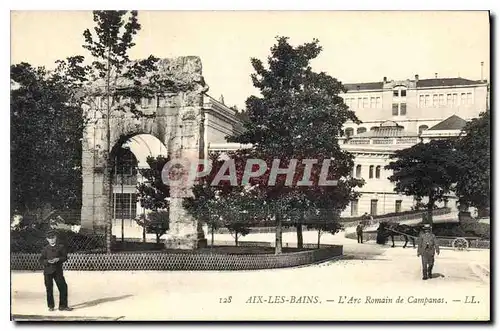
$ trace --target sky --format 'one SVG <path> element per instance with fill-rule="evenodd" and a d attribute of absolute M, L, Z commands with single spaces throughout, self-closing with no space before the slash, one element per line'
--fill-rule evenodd
<path fill-rule="evenodd" d="M 381 81 L 385 75 L 389 79 L 413 79 L 417 73 L 420 79 L 438 77 L 460 77 L 474 79 L 481 79 L 481 62 L 484 61 L 483 78 L 490 80 L 490 32 L 488 11 L 258 11 L 139 11 L 138 19 L 142 27 L 135 40 L 136 46 L 129 52 L 132 59 L 144 58 L 151 54 L 161 58 L 166 57 L 194 55 L 201 57 L 203 68 L 203 75 L 209 87 L 208 94 L 217 99 L 223 94 L 226 105 L 243 108 L 247 97 L 258 94 L 258 90 L 253 87 L 250 76 L 254 72 L 249 60 L 253 57 L 266 61 L 276 36 L 288 36 L 292 45 L 299 45 L 317 38 L 323 50 L 312 63 L 313 70 L 323 71 L 345 83 Z M 82 47 L 84 29 L 94 27 L 91 11 L 12 11 L 11 16 L 11 64 L 26 62 L 36 66 L 53 67 L 56 60 L 78 54 L 90 56 Z"/>

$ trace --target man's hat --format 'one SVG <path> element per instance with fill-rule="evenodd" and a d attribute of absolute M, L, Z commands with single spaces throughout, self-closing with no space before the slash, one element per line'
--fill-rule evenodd
<path fill-rule="evenodd" d="M 54 238 L 56 237 L 56 233 L 55 231 L 51 229 L 52 230 L 48 230 L 46 234 L 46 238 Z"/>
<path fill-rule="evenodd" d="M 423 227 L 425 229 L 430 229 L 431 228 L 430 224 L 424 224 Z"/>

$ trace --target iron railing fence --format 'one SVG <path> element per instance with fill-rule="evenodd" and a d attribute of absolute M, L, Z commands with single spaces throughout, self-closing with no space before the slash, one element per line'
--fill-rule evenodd
<path fill-rule="evenodd" d="M 305 250 L 298 252 L 277 254 L 272 253 L 264 254 L 236 254 L 185 252 L 187 253 L 157 252 L 144 253 L 140 252 L 122 252 L 110 254 L 85 254 L 77 253 L 69 254 L 64 266 L 65 270 L 84 270 L 88 271 L 97 270 L 227 270 L 249 270 L 279 268 L 291 267 L 315 263 L 335 258 L 343 254 L 343 247 L 336 245 L 323 245 L 318 249 Z M 40 254 L 28 253 L 12 253 L 10 262 L 11 270 L 41 270 L 42 268 L 38 260 Z"/>

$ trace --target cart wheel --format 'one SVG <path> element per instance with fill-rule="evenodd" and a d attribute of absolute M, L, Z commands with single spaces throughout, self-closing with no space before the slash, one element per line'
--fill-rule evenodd
<path fill-rule="evenodd" d="M 468 250 L 469 246 L 469 242 L 465 238 L 461 238 L 461 237 L 453 240 L 452 245 L 455 250 Z"/>

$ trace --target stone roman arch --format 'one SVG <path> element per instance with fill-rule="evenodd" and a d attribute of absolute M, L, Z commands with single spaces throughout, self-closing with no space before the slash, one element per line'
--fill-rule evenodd
<path fill-rule="evenodd" d="M 200 58 L 191 56 L 160 60 L 161 75 L 166 75 L 180 85 L 189 87 L 176 92 L 170 91 L 162 91 L 160 97 L 152 102 L 145 102 L 141 107 L 145 114 L 154 115 L 150 117 L 136 117 L 129 113 L 118 111 L 111 114 L 110 119 L 110 126 L 111 148 L 121 145 L 127 138 L 140 134 L 149 134 L 161 141 L 172 158 L 187 158 L 191 160 L 196 160 L 205 157 L 204 150 L 203 95 L 208 89 L 202 77 L 202 67 Z M 106 214 L 109 198 L 109 181 L 105 173 L 106 151 L 106 123 L 98 109 L 99 103 L 90 103 L 90 108 L 87 112 L 88 121 L 82 141 L 82 175 L 83 179 L 82 198 L 82 231 L 101 233 L 105 231 L 106 219 Z M 191 193 L 189 188 L 184 191 L 184 195 L 171 197 L 170 218 L 170 229 L 166 237 L 167 246 L 173 248 L 197 248 L 204 240 L 201 225 L 196 220 L 189 216 L 182 206 L 182 200 Z"/>

